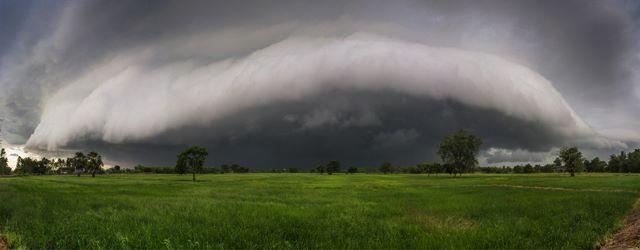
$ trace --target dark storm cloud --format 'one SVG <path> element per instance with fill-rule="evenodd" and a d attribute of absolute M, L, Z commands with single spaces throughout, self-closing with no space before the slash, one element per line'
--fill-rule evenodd
<path fill-rule="evenodd" d="M 193 126 L 163 133 L 145 144 L 112 145 L 97 142 L 77 144 L 70 147 L 97 149 L 109 157 L 128 162 L 160 165 L 173 163 L 176 152 L 193 143 L 206 147 L 210 151 L 210 164 L 236 163 L 260 167 L 306 167 L 331 159 L 338 159 L 347 164 L 378 164 L 382 160 L 388 160 L 398 164 L 411 164 L 426 160 L 438 160 L 434 150 L 443 136 L 459 129 L 467 129 L 484 138 L 486 144 L 501 148 L 525 147 L 534 150 L 549 150 L 555 145 L 561 145 L 567 138 L 540 125 L 515 119 L 493 110 L 473 108 L 453 101 L 443 101 L 390 92 L 332 91 L 299 101 L 275 103 L 246 110 L 227 116 L 210 126 Z M 303 117 L 315 113 L 331 113 L 326 122 L 319 126 L 307 127 L 304 120 L 294 120 L 290 117 Z M 377 122 L 353 123 L 348 121 L 358 120 L 368 113 L 376 113 Z"/>
<path fill-rule="evenodd" d="M 267 163 L 306 163 L 329 157 L 370 162 L 373 155 L 405 162 L 433 157 L 435 143 L 452 128 L 469 128 L 484 136 L 487 148 L 521 149 L 543 152 L 570 142 L 596 148 L 622 147 L 621 143 L 596 134 L 603 131 L 622 140 L 634 139 L 634 127 L 640 123 L 634 116 L 640 106 L 640 88 L 637 83 L 638 53 L 637 15 L 627 10 L 629 3 L 598 1 L 483 1 L 61 1 L 6 1 L 0 7 L 3 27 L 0 31 L 0 87 L 2 139 L 47 149 L 100 147 L 113 161 L 167 163 L 163 156 L 193 142 L 206 145 L 221 158 L 249 164 Z M 409 100 L 407 105 L 372 101 L 368 99 Z M 359 58 L 381 63 L 387 71 L 359 62 Z M 540 74 L 512 73 L 523 65 Z M 245 95 L 237 88 L 248 88 L 265 95 Z M 478 84 L 483 84 L 496 98 L 480 93 Z M 443 59 L 419 60 L 414 54 Z M 432 72 L 438 79 L 428 77 L 418 71 Z M 425 65 L 407 64 L 406 58 Z M 287 62 L 287 58 L 296 58 L 299 62 Z M 378 51 L 393 51 L 393 56 Z M 429 81 L 428 88 L 418 84 Z M 346 74 L 336 66 L 350 70 Z M 331 97 L 326 92 L 339 91 Z M 452 69 L 448 74 L 438 70 Z M 548 87 L 545 78 L 554 85 Z"/>
<path fill-rule="evenodd" d="M 23 1 L 2 1 L 0 4 L 0 21 L 4 24 L 0 26 L 0 44 L 5 46 L 0 46 L 0 55 L 3 55 L 8 48 L 6 45 L 14 43 L 18 33 L 19 33 L 19 28 L 21 24 L 25 19 L 26 13 L 30 6 L 30 3 Z"/>

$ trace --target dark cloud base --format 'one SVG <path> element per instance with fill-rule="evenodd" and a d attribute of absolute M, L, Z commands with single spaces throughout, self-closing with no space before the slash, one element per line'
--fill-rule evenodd
<path fill-rule="evenodd" d="M 516 119 L 496 111 L 466 106 L 450 100 L 437 100 L 390 92 L 331 91 L 294 102 L 283 102 L 241 111 L 208 125 L 174 130 L 141 143 L 121 144 L 107 144 L 96 141 L 73 145 L 69 148 L 81 148 L 98 150 L 114 162 L 126 162 L 131 166 L 137 163 L 156 165 L 172 165 L 178 151 L 190 145 L 205 146 L 210 152 L 207 164 L 237 163 L 261 169 L 288 167 L 309 168 L 319 163 L 335 159 L 350 165 L 376 165 L 385 160 L 400 164 L 413 164 L 427 160 L 437 160 L 436 148 L 442 137 L 459 129 L 468 129 L 485 141 L 483 147 L 520 148 L 532 151 L 548 151 L 552 146 L 562 142 L 562 138 L 540 124 Z"/>
<path fill-rule="evenodd" d="M 40 121 L 47 98 L 103 61 L 137 50 L 169 43 L 177 38 L 186 39 L 182 43 L 197 42 L 200 37 L 193 35 L 245 29 L 249 36 L 239 35 L 233 41 L 251 41 L 251 34 L 274 25 L 289 25 L 293 28 L 243 46 L 240 42 L 218 52 L 184 56 L 165 53 L 155 56 L 152 65 L 135 65 L 149 68 L 186 59 L 205 63 L 244 56 L 297 33 L 315 37 L 369 32 L 432 46 L 450 47 L 493 54 L 521 63 L 549 79 L 576 112 L 597 130 L 612 127 L 635 129 L 638 98 L 632 95 L 638 88 L 631 69 L 637 68 L 638 38 L 638 4 L 621 1 L 546 0 L 538 1 L 523 0 L 393 1 L 374 0 L 334 1 L 251 1 L 171 0 L 109 1 L 102 0 L 72 1 L 0 1 L 0 71 L 0 138 L 6 142 L 24 144 Z M 540 124 L 518 120 L 495 111 L 466 107 L 452 101 L 429 100 L 390 93 L 343 93 L 327 93 L 294 103 L 277 103 L 239 112 L 213 124 L 176 130 L 136 144 L 107 144 L 103 142 L 78 142 L 68 147 L 100 150 L 113 157 L 114 161 L 166 164 L 173 161 L 174 154 L 186 145 L 201 144 L 210 148 L 212 163 L 235 162 L 267 167 L 275 165 L 305 165 L 332 158 L 364 164 L 375 163 L 381 159 L 410 163 L 425 159 L 435 159 L 434 148 L 442 136 L 458 128 L 470 128 L 485 139 L 486 146 L 543 151 L 552 146 L 562 146 L 565 138 L 552 134 Z M 360 117 L 364 111 L 377 114 L 369 126 L 349 124 L 350 117 Z M 304 129 L 304 119 L 310 115 L 313 121 Z M 328 31 L 315 25 L 329 25 L 337 30 Z M 330 120 L 324 124 L 313 124 L 323 117 Z"/>

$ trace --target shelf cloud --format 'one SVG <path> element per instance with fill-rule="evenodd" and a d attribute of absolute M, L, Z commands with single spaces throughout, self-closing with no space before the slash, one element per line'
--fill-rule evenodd
<path fill-rule="evenodd" d="M 31 149 L 53 152 L 96 149 L 105 152 L 108 161 L 129 163 L 172 164 L 172 155 L 186 145 L 199 144 L 208 148 L 216 163 L 231 161 L 261 167 L 284 164 L 311 164 L 330 159 L 340 159 L 353 164 L 371 164 L 386 159 L 406 164 L 436 159 L 435 148 L 441 137 L 458 129 L 468 129 L 484 138 L 488 163 L 522 160 L 545 161 L 550 150 L 566 145 L 579 145 L 598 157 L 638 144 L 640 100 L 638 34 L 638 5 L 631 2 L 597 2 L 586 4 L 580 1 L 549 2 L 513 1 L 426 1 L 280 2 L 244 1 L 228 4 L 207 1 L 141 1 L 129 4 L 104 1 L 71 1 L 59 3 L 24 1 L 0 5 L 1 22 L 14 24 L 0 30 L 1 43 L 11 45 L 0 49 L 0 120 L 2 140 Z"/>

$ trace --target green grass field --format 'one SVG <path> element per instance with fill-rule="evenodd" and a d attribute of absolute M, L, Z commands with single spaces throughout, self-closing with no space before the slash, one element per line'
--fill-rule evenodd
<path fill-rule="evenodd" d="M 592 248 L 615 231 L 640 194 L 640 175 L 580 175 L 574 178 L 563 175 L 468 175 L 461 177 L 414 175 L 394 175 L 242 174 L 220 175 L 198 175 L 199 182 L 190 182 L 191 176 L 165 175 L 112 175 L 95 177 L 53 176 L 10 178 L 0 178 L 0 231 L 13 247 L 69 249 L 74 248 L 142 248 L 161 249 L 206 248 L 329 248 L 431 248 L 435 249 L 466 248 L 540 249 L 559 248 Z"/>

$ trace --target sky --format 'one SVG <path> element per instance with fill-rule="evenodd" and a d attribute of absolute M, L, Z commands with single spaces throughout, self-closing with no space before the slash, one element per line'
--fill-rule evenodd
<path fill-rule="evenodd" d="M 177 152 L 193 144 L 209 149 L 208 165 L 235 163 L 263 169 L 287 167 L 309 168 L 332 159 L 351 165 L 376 165 L 385 160 L 401 165 L 438 160 L 436 149 L 443 137 L 462 128 L 484 139 L 479 156 L 482 165 L 505 165 L 523 162 L 548 163 L 562 146 L 578 146 L 587 157 L 608 158 L 609 154 L 640 147 L 640 1 L 530 1 L 526 0 L 388 1 L 204 1 L 0 0 L 0 137 L 4 147 L 10 149 L 10 161 L 20 155 L 59 157 L 78 151 L 96 151 L 104 155 L 106 163 L 130 167 L 136 164 L 172 166 Z"/>

